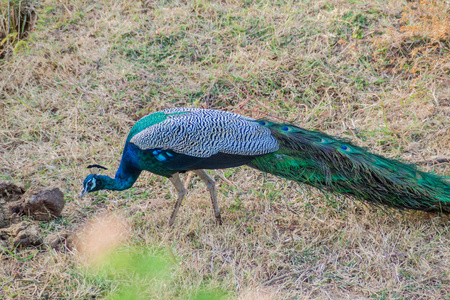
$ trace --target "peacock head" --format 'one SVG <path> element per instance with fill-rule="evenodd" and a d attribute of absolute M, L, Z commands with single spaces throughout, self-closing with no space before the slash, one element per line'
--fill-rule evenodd
<path fill-rule="evenodd" d="M 104 180 L 105 176 L 99 175 L 96 174 L 96 171 L 107 170 L 107 168 L 97 164 L 92 164 L 94 165 L 89 165 L 87 168 L 91 170 L 91 175 L 87 176 L 83 183 L 83 188 L 82 193 L 80 198 L 81 198 L 87 193 L 97 191 L 103 189 L 104 189 L 105 184 Z"/>
<path fill-rule="evenodd" d="M 86 178 L 83 183 L 83 188 L 81 196 L 82 197 L 87 193 L 96 191 L 100 190 L 104 188 L 104 183 L 101 177 L 103 177 L 101 175 L 91 174 L 86 177 Z"/>

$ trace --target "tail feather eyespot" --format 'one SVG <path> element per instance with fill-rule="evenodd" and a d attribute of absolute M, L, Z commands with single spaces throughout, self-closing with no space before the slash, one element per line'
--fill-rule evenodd
<path fill-rule="evenodd" d="M 293 128 L 289 126 L 283 126 L 282 125 L 281 130 L 288 132 L 292 132 L 293 130 Z"/>
<path fill-rule="evenodd" d="M 341 145 L 341 147 L 340 148 L 346 152 L 351 152 L 351 148 L 349 146 L 345 145 Z"/>

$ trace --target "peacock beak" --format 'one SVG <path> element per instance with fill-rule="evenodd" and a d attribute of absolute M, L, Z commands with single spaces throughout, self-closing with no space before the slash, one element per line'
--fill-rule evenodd
<path fill-rule="evenodd" d="M 80 199 L 88 192 L 87 189 L 88 188 L 84 188 L 82 191 L 80 198 Z"/>

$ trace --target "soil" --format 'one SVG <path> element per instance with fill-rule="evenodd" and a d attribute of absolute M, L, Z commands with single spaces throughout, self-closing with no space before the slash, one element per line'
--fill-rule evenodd
<path fill-rule="evenodd" d="M 60 217 L 65 204 L 64 196 L 59 188 L 47 189 L 41 186 L 36 186 L 29 189 L 25 192 L 24 186 L 10 182 L 0 182 L 0 252 L 12 246 L 16 248 L 20 248 L 38 246 L 45 244 L 53 248 L 58 248 L 62 245 L 69 246 L 72 244 L 71 232 L 59 232 L 48 235 L 44 240 L 42 232 L 36 221 L 49 221 L 54 218 Z M 22 216 L 28 216 L 33 220 L 30 220 L 20 222 Z"/>
<path fill-rule="evenodd" d="M 25 192 L 25 188 L 20 185 L 14 184 L 11 182 L 0 182 L 0 228 L 8 227 L 11 222 L 11 214 L 16 213 L 17 205 L 19 200 Z"/>

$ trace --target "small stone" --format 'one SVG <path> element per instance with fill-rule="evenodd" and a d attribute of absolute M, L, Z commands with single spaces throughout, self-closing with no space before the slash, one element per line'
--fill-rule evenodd
<path fill-rule="evenodd" d="M 63 245 L 70 249 L 72 248 L 73 241 L 72 234 L 69 232 L 57 232 L 55 233 L 49 234 L 45 239 L 44 243 L 52 248 L 56 249 L 60 249 Z"/>
<path fill-rule="evenodd" d="M 42 244 L 43 238 L 42 233 L 39 227 L 35 224 L 31 222 L 24 221 L 9 227 L 9 231 L 13 238 L 13 243 L 15 247 L 22 247 L 37 246 Z"/>

